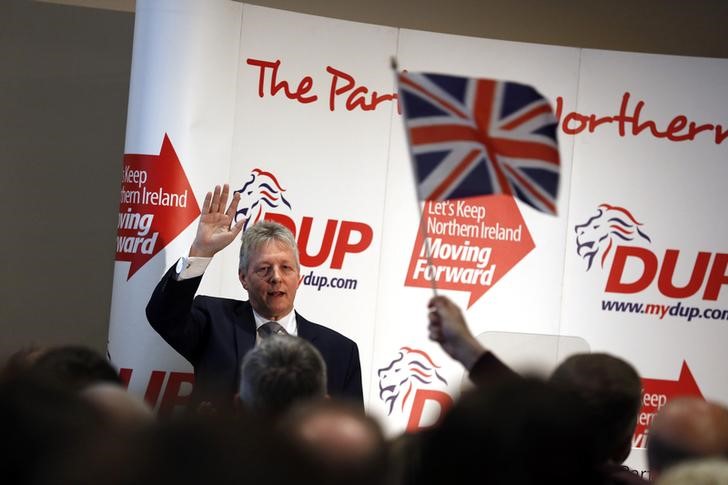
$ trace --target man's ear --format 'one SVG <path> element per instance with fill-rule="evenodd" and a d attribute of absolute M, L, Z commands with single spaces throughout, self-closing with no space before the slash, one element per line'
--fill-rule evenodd
<path fill-rule="evenodd" d="M 243 287 L 246 291 L 248 290 L 247 283 L 246 279 L 245 272 L 241 270 L 239 270 L 238 277 L 239 275 L 239 279 Z"/>
<path fill-rule="evenodd" d="M 240 394 L 236 393 L 233 397 L 233 406 L 234 414 L 238 415 L 242 412 L 243 404 L 240 398 Z"/>

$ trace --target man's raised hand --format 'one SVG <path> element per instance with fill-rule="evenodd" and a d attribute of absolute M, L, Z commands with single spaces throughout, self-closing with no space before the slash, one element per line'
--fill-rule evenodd
<path fill-rule="evenodd" d="M 229 195 L 229 184 L 221 186 L 216 185 L 213 192 L 208 192 L 205 197 L 196 236 L 190 249 L 189 256 L 194 257 L 211 257 L 231 243 L 235 239 L 242 229 L 246 219 L 241 220 L 234 224 L 233 223 L 240 197 L 238 193 L 234 194 L 229 206 L 225 208 Z"/>

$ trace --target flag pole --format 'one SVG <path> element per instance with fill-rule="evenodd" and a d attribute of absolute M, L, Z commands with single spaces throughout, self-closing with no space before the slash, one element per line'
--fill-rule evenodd
<path fill-rule="evenodd" d="M 417 169 L 412 151 L 409 130 L 405 127 L 405 131 L 408 143 L 407 142 L 414 181 L 417 216 L 419 220 L 420 231 L 420 235 L 423 241 L 423 245 L 428 268 L 434 268 L 432 261 L 432 257 L 430 243 L 426 226 L 423 215 L 424 211 L 420 212 L 420 205 L 419 188 L 417 182 Z M 398 64 L 395 56 L 390 57 L 390 64 L 397 84 L 398 104 L 404 112 L 405 108 L 399 97 L 400 94 L 399 83 Z M 433 271 L 433 277 L 430 281 L 432 290 L 434 296 L 438 296 L 435 275 Z"/>

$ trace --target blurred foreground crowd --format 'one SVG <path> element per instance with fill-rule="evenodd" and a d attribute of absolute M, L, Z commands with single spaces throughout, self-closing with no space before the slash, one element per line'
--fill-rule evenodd
<path fill-rule="evenodd" d="M 641 378 L 632 366 L 616 356 L 600 353 L 573 355 L 562 362 L 549 377 L 523 376 L 513 371 L 473 336 L 458 306 L 443 296 L 431 300 L 427 320 L 430 337 L 464 366 L 475 386 L 461 396 L 434 427 L 387 437 L 380 423 L 357 405 L 326 396 L 326 366 L 314 346 L 296 336 L 271 336 L 246 355 L 241 367 L 239 392 L 232 410 L 221 411 L 204 405 L 167 418 L 158 418 L 146 402 L 127 391 L 117 371 L 104 356 L 89 348 L 74 345 L 27 349 L 14 353 L 0 371 L 0 480 L 7 484 L 284 484 L 398 485 L 463 483 L 508 484 L 639 484 L 651 480 L 661 484 L 728 484 L 728 409 L 721 404 L 696 398 L 675 398 L 662 407 L 652 422 L 647 446 L 650 476 L 641 476 L 621 464 L 629 454 L 642 399 Z"/>

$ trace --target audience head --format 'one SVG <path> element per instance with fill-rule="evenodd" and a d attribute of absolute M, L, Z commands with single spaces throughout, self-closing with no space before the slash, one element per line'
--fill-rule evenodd
<path fill-rule="evenodd" d="M 152 424 L 156 420 L 152 408 L 143 400 L 130 393 L 120 385 L 106 382 L 91 384 L 81 391 L 80 396 L 94 407 L 110 426 L 121 431 L 126 431 Z"/>
<path fill-rule="evenodd" d="M 34 375 L 27 374 L 6 379 L 0 383 L 0 428 L 2 432 L 0 443 L 0 475 L 4 483 L 20 484 L 29 483 L 35 479 L 36 474 L 49 464 L 70 453 L 74 447 L 89 440 L 97 433 L 102 432 L 104 422 L 94 408 L 88 403 L 82 400 L 78 394 L 51 381 Z"/>
<path fill-rule="evenodd" d="M 432 429 L 424 444 L 418 483 L 426 485 L 448 483 L 472 483 L 472 477 L 479 476 L 480 482 L 495 485 L 521 485 L 541 483 L 593 483 L 596 476 L 596 460 L 591 447 L 585 446 L 592 434 L 589 417 L 578 396 L 533 378 L 524 378 L 500 382 L 492 387 L 478 387 L 464 393 L 448 412 L 439 426 Z"/>
<path fill-rule="evenodd" d="M 311 467 L 319 472 L 316 484 L 376 485 L 384 483 L 389 477 L 387 442 L 379 423 L 372 418 L 367 416 L 361 408 L 351 403 L 334 399 L 325 399 L 303 403 L 290 411 L 281 422 L 281 428 L 293 445 L 297 447 L 302 457 Z"/>
<path fill-rule="evenodd" d="M 0 371 L 0 380 L 8 380 L 27 373 L 32 367 L 45 350 L 45 348 L 36 346 L 29 346 L 11 354 Z"/>
<path fill-rule="evenodd" d="M 261 340 L 258 345 L 246 354 L 241 365 L 241 374 L 239 390 L 239 397 L 242 404 L 254 413 L 275 418 L 298 402 L 325 397 L 327 390 L 327 382 L 326 365 L 319 351 L 310 343 L 303 339 L 288 335 L 274 335 Z"/>
<path fill-rule="evenodd" d="M 597 455 L 602 457 L 604 462 L 622 463 L 631 452 L 631 442 L 641 404 L 641 379 L 636 370 L 627 362 L 617 357 L 605 353 L 574 354 L 560 364 L 552 374 L 549 380 L 554 385 L 577 394 L 588 407 L 595 423 L 592 441 L 596 447 Z"/>
<path fill-rule="evenodd" d="M 717 403 L 705 401 L 697 397 L 679 397 L 671 400 L 657 412 L 651 426 L 647 446 L 648 462 L 652 476 L 657 477 L 666 469 L 686 460 L 703 457 L 728 457 L 728 408 Z"/>
<path fill-rule="evenodd" d="M 313 483 L 308 472 L 288 445 L 270 426 L 266 426 L 253 416 L 241 415 L 234 419 L 230 417 L 183 415 L 122 435 L 113 440 L 103 438 L 88 442 L 88 446 L 46 470 L 46 480 L 36 485 L 67 483 L 78 485 L 136 485 L 140 484 L 173 485 L 213 484 L 218 485 L 238 485 L 247 483 L 271 485 L 289 485 L 293 483 Z"/>
<path fill-rule="evenodd" d="M 420 477 L 423 464 L 422 458 L 424 445 L 435 428 L 430 427 L 412 432 L 404 432 L 395 436 L 388 441 L 388 447 L 390 466 L 391 479 L 390 483 L 400 485 L 418 485 L 421 481 Z"/>
<path fill-rule="evenodd" d="M 666 471 L 657 481 L 657 485 L 728 485 L 728 460 L 724 458 L 704 458 L 689 460 L 678 464 Z"/>
<path fill-rule="evenodd" d="M 76 345 L 63 345 L 65 346 L 50 347 L 44 350 L 35 359 L 29 370 L 35 374 L 50 379 L 73 391 L 79 391 L 91 384 L 101 382 L 106 382 L 118 384 L 122 384 L 118 372 L 102 354 L 88 347 Z"/>

